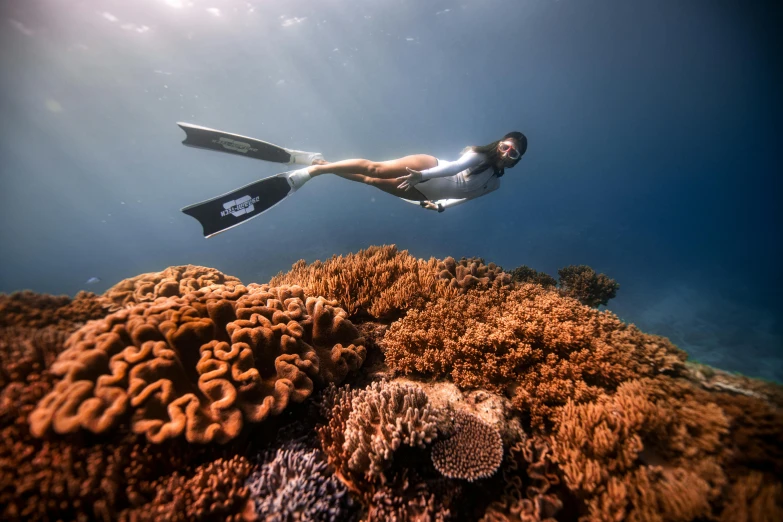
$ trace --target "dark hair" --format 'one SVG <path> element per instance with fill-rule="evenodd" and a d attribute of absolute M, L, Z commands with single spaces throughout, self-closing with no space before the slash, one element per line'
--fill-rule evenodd
<path fill-rule="evenodd" d="M 494 170 L 494 174 L 498 177 L 504 176 L 504 167 L 497 168 L 497 160 L 499 156 L 498 145 L 500 142 L 510 138 L 516 140 L 519 145 L 520 158 L 513 161 L 509 168 L 514 167 L 525 153 L 527 149 L 527 137 L 522 133 L 517 131 L 513 131 L 508 133 L 502 138 L 484 146 L 470 146 L 465 148 L 462 152 L 464 153 L 471 150 L 477 153 L 483 153 L 486 157 L 486 161 L 471 173 L 470 175 L 482 172 L 491 166 Z"/>

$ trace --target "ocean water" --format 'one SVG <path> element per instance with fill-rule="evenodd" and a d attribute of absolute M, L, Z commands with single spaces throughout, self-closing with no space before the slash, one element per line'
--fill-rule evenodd
<path fill-rule="evenodd" d="M 480 256 L 510 269 L 523 264 L 553 275 L 566 264 L 586 264 L 616 279 L 622 286 L 607 308 L 647 332 L 665 335 L 701 363 L 783 382 L 783 320 L 781 260 L 781 116 L 780 7 L 775 2 L 606 0 L 317 1 L 159 0 L 1 0 L 0 21 L 0 293 L 26 289 L 48 293 L 101 292 L 123 278 L 180 264 L 207 265 L 250 282 L 264 282 L 302 257 L 309 261 L 391 242 L 419 257 Z M 362 157 L 379 161 L 421 152 L 453 161 L 464 146 L 488 143 L 514 129 L 526 133 L 530 148 L 518 166 L 505 174 L 499 191 L 439 214 L 421 209 L 372 188 L 331 176 L 316 178 L 283 204 L 240 227 L 205 241 L 198 223 L 178 209 L 288 168 L 181 146 L 180 120 L 255 137 L 295 149 L 321 151 L 328 160 Z"/>

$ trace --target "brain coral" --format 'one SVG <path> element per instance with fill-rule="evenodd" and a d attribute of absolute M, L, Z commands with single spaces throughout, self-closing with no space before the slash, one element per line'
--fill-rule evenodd
<path fill-rule="evenodd" d="M 233 286 L 241 283 L 238 278 L 226 275 L 215 269 L 207 267 L 192 265 L 185 265 L 181 266 L 171 266 L 159 272 L 144 273 L 121 281 L 110 288 L 104 293 L 104 297 L 113 303 L 112 312 L 123 307 L 144 302 L 150 302 L 160 297 L 181 296 L 189 292 L 216 284 L 220 285 Z"/>
<path fill-rule="evenodd" d="M 189 442 L 224 442 L 236 436 L 244 422 L 259 422 L 284 410 L 289 401 L 301 402 L 311 394 L 314 383 L 340 382 L 349 371 L 359 369 L 366 355 L 356 328 L 345 318 L 347 313 L 322 297 L 308 297 L 300 287 L 251 286 L 211 286 L 176 297 L 143 303 L 87 324 L 68 339 L 67 347 L 51 368 L 52 373 L 63 378 L 30 415 L 30 430 L 37 437 L 49 432 L 68 433 L 83 429 L 102 434 L 128 418 L 132 430 L 156 442 L 184 434 Z"/>
<path fill-rule="evenodd" d="M 460 479 L 465 479 L 470 482 L 493 475 L 500 465 L 503 455 L 503 445 L 499 431 L 486 423 L 474 415 L 457 410 L 454 414 L 454 434 L 450 437 L 436 442 L 433 446 L 431 454 L 432 461 L 436 469 L 446 477 Z"/>
<path fill-rule="evenodd" d="M 403 318 L 391 325 L 383 340 L 386 361 L 391 369 L 407 373 L 415 371 L 437 377 L 448 377 L 461 388 L 482 387 L 512 396 L 515 407 L 529 413 L 532 424 L 541 426 L 553 417 L 554 408 L 571 399 L 582 402 L 595 399 L 606 389 L 613 389 L 622 382 L 642 376 L 678 371 L 686 356 L 665 338 L 644 334 L 632 325 L 626 325 L 611 313 L 595 310 L 533 284 L 526 284 L 514 289 L 496 288 L 487 291 L 471 290 L 452 299 L 430 303 L 422 310 L 412 310 Z"/>

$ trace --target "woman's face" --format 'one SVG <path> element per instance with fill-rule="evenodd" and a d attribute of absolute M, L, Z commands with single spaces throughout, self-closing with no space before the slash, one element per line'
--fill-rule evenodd
<path fill-rule="evenodd" d="M 502 141 L 498 144 L 498 148 L 499 158 L 503 166 L 511 166 L 520 158 L 519 146 L 516 140 L 509 138 Z"/>

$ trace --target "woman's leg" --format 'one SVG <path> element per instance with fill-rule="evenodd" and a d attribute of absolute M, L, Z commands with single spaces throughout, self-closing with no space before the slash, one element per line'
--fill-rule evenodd
<path fill-rule="evenodd" d="M 407 168 L 421 171 L 437 165 L 437 158 L 427 155 L 411 155 L 399 159 L 381 162 L 375 162 L 364 159 L 350 159 L 332 163 L 316 165 L 307 168 L 311 177 L 323 174 L 334 174 L 349 180 L 368 184 L 395 196 L 407 199 L 422 201 L 427 199 L 423 194 L 414 188 L 407 190 L 397 189 L 400 182 L 396 179 L 408 174 Z"/>
<path fill-rule="evenodd" d="M 347 174 L 360 174 L 371 178 L 388 179 L 395 179 L 408 174 L 407 168 L 421 171 L 437 165 L 437 159 L 432 156 L 422 154 L 418 155 L 412 155 L 390 161 L 376 162 L 364 159 L 352 159 L 308 167 L 308 172 L 311 177 L 329 173 L 338 175 Z"/>

